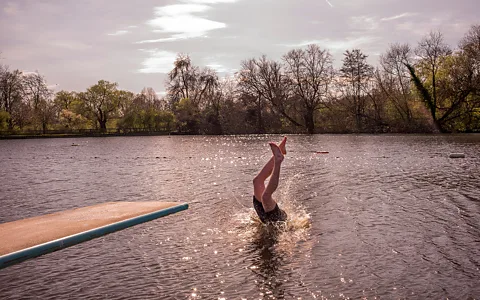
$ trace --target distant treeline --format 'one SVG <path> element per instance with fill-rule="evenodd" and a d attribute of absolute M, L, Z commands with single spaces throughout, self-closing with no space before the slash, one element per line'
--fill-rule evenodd
<path fill-rule="evenodd" d="M 148 132 L 169 132 L 196 134 L 285 133 L 347 133 L 354 132 L 377 133 L 394 132 L 399 133 L 422 132 L 480 132 L 480 25 L 473 25 L 454 50 L 446 44 L 440 32 L 432 31 L 413 48 L 407 44 L 392 44 L 380 57 L 378 68 L 367 63 L 367 56 L 358 49 L 346 50 L 340 69 L 334 69 L 330 51 L 317 45 L 310 45 L 303 49 L 294 49 L 285 54 L 279 62 L 264 57 L 242 60 L 240 71 L 230 77 L 220 78 L 213 69 L 194 66 L 188 55 L 178 54 L 166 82 L 166 95 L 160 99 L 152 88 L 145 88 L 138 94 L 118 89 L 117 84 L 102 80 L 82 92 L 60 91 L 55 94 L 47 88 L 46 78 L 37 73 L 23 73 L 18 70 L 10 71 L 7 66 L 0 66 L 0 132 L 19 132 L 31 130 L 83 130 L 87 129 Z"/>

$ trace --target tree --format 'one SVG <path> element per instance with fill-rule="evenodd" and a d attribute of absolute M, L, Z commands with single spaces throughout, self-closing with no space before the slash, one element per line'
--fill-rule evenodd
<path fill-rule="evenodd" d="M 203 132 L 207 134 L 223 134 L 223 131 L 221 119 L 221 113 L 225 100 L 229 95 L 230 90 L 228 90 L 230 86 L 231 82 L 226 78 L 218 82 L 217 86 L 209 92 L 205 102 L 205 106 L 203 110 L 204 120 Z"/>
<path fill-rule="evenodd" d="M 332 59 L 330 53 L 326 50 L 322 50 L 318 45 L 308 45 L 306 50 L 299 49 L 292 50 L 283 57 L 286 68 L 286 75 L 293 88 L 293 93 L 301 99 L 304 123 L 308 133 L 313 134 L 315 131 L 315 120 L 314 115 L 325 101 L 328 95 L 329 89 L 333 79 L 333 73 Z"/>
<path fill-rule="evenodd" d="M 192 64 L 189 55 L 179 54 L 174 63 L 174 68 L 168 73 L 167 90 L 167 96 L 178 120 L 185 119 L 181 128 L 190 133 L 199 133 L 201 119 L 201 110 L 205 108 L 209 99 L 214 96 L 218 87 L 218 77 L 215 71 L 207 67 L 202 70 Z"/>
<path fill-rule="evenodd" d="M 415 68 L 409 64 L 406 64 L 410 72 L 415 85 L 430 112 L 433 121 L 436 127 L 439 131 L 443 132 L 442 124 L 437 115 L 439 96 L 437 92 L 437 75 L 441 65 L 444 61 L 446 57 L 452 53 L 449 46 L 444 43 L 442 32 L 432 31 L 420 41 L 418 46 L 415 50 L 416 55 L 421 59 L 417 64 L 417 68 L 421 72 L 417 72 Z M 431 83 L 429 85 L 427 81 Z"/>
<path fill-rule="evenodd" d="M 469 77 L 471 86 L 471 92 L 465 104 L 466 108 L 469 113 L 466 117 L 466 131 L 472 131 L 476 128 L 480 128 L 480 24 L 472 25 L 472 26 L 460 42 L 459 49 L 460 47 L 460 53 L 464 59 L 466 70 L 471 76 Z"/>
<path fill-rule="evenodd" d="M 23 76 L 22 72 L 18 70 L 9 71 L 7 66 L 0 66 L 0 108 L 7 112 L 11 118 L 8 118 L 8 129 L 12 130 L 14 127 L 14 125 L 20 121 L 18 117 L 22 115 L 17 113 L 21 108 L 21 104 L 23 96 L 24 89 L 23 84 Z"/>
<path fill-rule="evenodd" d="M 84 102 L 81 97 L 81 93 L 77 93 L 73 91 L 69 92 L 70 91 L 61 90 L 55 94 L 54 100 L 54 104 L 56 108 L 57 118 L 60 124 L 63 128 L 70 129 L 85 129 L 88 127 L 89 119 L 85 117 L 90 115 Z"/>
<path fill-rule="evenodd" d="M 55 105 L 61 110 L 63 109 L 68 110 L 72 109 L 72 105 L 75 100 L 76 100 L 77 96 L 75 92 L 69 92 L 64 90 L 60 90 L 62 91 L 57 92 L 55 96 L 54 101 Z"/>
<path fill-rule="evenodd" d="M 8 123 L 10 118 L 10 114 L 9 114 L 5 111 L 0 110 L 0 131 L 2 131 L 8 129 Z"/>
<path fill-rule="evenodd" d="M 477 91 L 480 90 L 480 73 L 480 25 L 473 25 L 462 39 L 459 46 L 462 53 L 466 58 L 471 66 L 473 74 L 476 80 L 474 80 L 476 84 L 475 87 Z"/>
<path fill-rule="evenodd" d="M 41 127 L 44 133 L 46 132 L 47 126 L 53 119 L 55 114 L 55 107 L 51 98 L 53 94 L 51 90 L 47 86 L 44 76 L 41 75 L 37 72 L 33 73 L 30 73 L 24 76 L 24 94 L 29 104 L 33 111 L 34 117 L 34 125 L 40 124 Z"/>
<path fill-rule="evenodd" d="M 179 54 L 174 63 L 174 68 L 168 73 L 167 90 L 167 94 L 171 101 L 171 102 L 175 103 L 183 99 L 190 98 L 191 104 L 199 108 L 204 99 L 209 93 L 211 94 L 218 85 L 218 77 L 215 71 L 209 68 L 205 68 L 202 70 L 192 64 L 189 55 Z"/>
<path fill-rule="evenodd" d="M 124 116 L 127 109 L 132 103 L 135 97 L 135 94 L 129 91 L 121 90 L 117 90 L 116 92 L 116 96 L 118 99 L 118 109 L 119 117 L 121 118 Z"/>
<path fill-rule="evenodd" d="M 163 101 L 159 99 L 153 88 L 144 88 L 140 94 L 134 95 L 133 93 L 124 91 L 118 91 L 120 100 L 120 116 L 121 118 L 117 124 L 118 128 L 124 131 L 132 129 L 138 130 L 139 129 L 149 131 L 171 131 L 175 120 L 173 113 L 166 110 Z"/>
<path fill-rule="evenodd" d="M 255 125 L 255 133 L 266 133 L 263 115 L 266 104 L 266 99 L 260 81 L 256 64 L 255 59 L 251 59 L 242 62 L 242 70 L 237 74 L 239 99 L 243 102 L 245 107 L 251 106 L 253 103 L 253 109 L 250 114 L 253 116 Z"/>
<path fill-rule="evenodd" d="M 221 131 L 221 134 L 234 134 L 255 132 L 255 129 L 251 129 L 246 122 L 246 107 L 239 97 L 237 83 L 238 85 L 237 76 L 227 76 L 220 81 L 219 89 L 218 90 L 219 96 L 216 103 L 212 104 L 218 112 L 219 118 L 219 127 Z"/>
<path fill-rule="evenodd" d="M 175 103 L 179 101 L 184 98 L 189 98 L 189 94 L 191 91 L 192 86 L 191 82 L 193 81 L 196 76 L 197 68 L 192 65 L 191 60 L 189 56 L 184 54 L 178 54 L 176 59 L 174 63 L 174 68 L 170 71 L 168 75 L 167 88 L 167 92 L 171 100 Z"/>
<path fill-rule="evenodd" d="M 367 89 L 373 76 L 373 67 L 366 62 L 368 56 L 364 54 L 358 49 L 354 49 L 351 51 L 347 50 L 344 54 L 343 64 L 340 70 L 340 85 L 343 89 L 343 93 L 349 104 L 349 111 L 354 114 L 356 130 L 361 131 L 362 129 L 362 121 L 365 116 Z"/>
<path fill-rule="evenodd" d="M 239 92 L 246 98 L 254 99 L 257 104 L 257 108 L 259 124 L 263 124 L 262 115 L 265 101 L 279 114 L 291 123 L 299 127 L 305 127 L 300 122 L 296 120 L 291 108 L 294 103 L 290 94 L 291 90 L 288 89 L 288 83 L 285 76 L 282 72 L 282 68 L 281 64 L 275 61 L 267 59 L 265 55 L 258 59 L 254 58 L 242 61 L 242 68 L 238 75 L 239 81 Z"/>
<path fill-rule="evenodd" d="M 409 126 L 412 123 L 413 115 L 411 104 L 413 97 L 410 86 L 410 74 L 406 65 L 411 63 L 412 50 L 408 44 L 392 44 L 386 52 L 387 53 L 381 55 L 380 60 L 381 71 L 376 73 L 376 79 L 381 91 L 393 106 L 393 107 L 405 126 Z"/>
<path fill-rule="evenodd" d="M 119 103 L 119 99 L 117 91 L 117 83 L 111 83 L 101 79 L 97 84 L 92 86 L 85 92 L 80 93 L 79 97 L 83 102 L 88 113 L 87 118 L 92 118 L 92 120 L 98 122 L 101 130 L 105 131 L 107 122 L 118 109 Z"/>
<path fill-rule="evenodd" d="M 15 127 L 18 127 L 18 129 L 22 130 L 27 126 L 31 124 L 32 124 L 32 120 L 34 119 L 34 114 L 32 109 L 30 105 L 24 101 L 19 101 L 17 105 L 15 105 L 15 109 L 13 110 L 11 114 L 11 118 L 13 121 Z M 9 126 L 9 129 L 14 129 L 14 127 L 10 128 Z"/>
<path fill-rule="evenodd" d="M 44 76 L 40 75 L 37 71 L 33 73 L 29 73 L 24 76 L 24 92 L 27 99 L 34 110 L 38 110 L 37 109 L 41 101 L 45 99 L 50 97 L 52 94 L 51 90 L 48 89 Z"/>
<path fill-rule="evenodd" d="M 150 87 L 146 87 L 144 88 L 143 88 L 140 94 L 144 99 L 146 104 L 153 107 L 158 110 L 163 110 L 167 109 L 167 105 L 165 100 L 164 99 L 160 99 L 154 89 Z"/>
<path fill-rule="evenodd" d="M 141 92 L 140 94 L 145 98 L 146 103 L 152 105 L 157 101 L 159 100 L 158 96 L 154 89 L 151 87 L 144 87 Z"/>
<path fill-rule="evenodd" d="M 47 126 L 53 122 L 57 114 L 56 110 L 56 106 L 54 104 L 51 97 L 47 98 L 42 98 L 37 105 L 36 109 L 34 111 L 36 118 L 38 118 L 40 122 L 42 129 L 42 131 L 45 135 L 47 128 Z"/>
<path fill-rule="evenodd" d="M 176 104 L 175 109 L 175 114 L 178 124 L 177 123 L 179 132 L 183 132 L 191 134 L 199 134 L 199 127 L 200 123 L 199 112 L 198 107 L 188 98 L 183 98 Z"/>
<path fill-rule="evenodd" d="M 449 131 L 471 131 L 480 125 L 480 96 L 478 93 L 480 86 L 480 26 L 474 24 L 459 43 L 459 50 L 450 55 L 445 58 L 440 67 L 437 78 L 438 78 L 439 93 L 442 101 L 437 104 L 438 115 L 438 121 L 444 130 Z"/>
<path fill-rule="evenodd" d="M 85 117 L 70 110 L 66 109 L 62 109 L 59 113 L 59 117 L 58 118 L 60 125 L 67 129 L 85 129 L 87 126 L 88 121 Z"/>

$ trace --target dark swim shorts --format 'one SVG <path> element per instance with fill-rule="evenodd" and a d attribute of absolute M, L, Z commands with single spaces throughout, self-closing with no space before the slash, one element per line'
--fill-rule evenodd
<path fill-rule="evenodd" d="M 261 202 L 257 200 L 255 196 L 253 196 L 253 205 L 260 219 L 263 223 L 268 223 L 282 221 L 286 221 L 287 217 L 287 214 L 283 210 L 279 208 L 278 203 L 272 211 L 266 212 L 264 210 L 263 206 Z"/>

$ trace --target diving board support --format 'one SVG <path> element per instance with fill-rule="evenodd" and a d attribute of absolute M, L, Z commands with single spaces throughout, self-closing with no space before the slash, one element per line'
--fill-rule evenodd
<path fill-rule="evenodd" d="M 171 202 L 109 202 L 102 204 L 65 211 L 37 217 L 0 224 L 0 269 L 19 263 L 28 259 L 36 257 L 68 247 L 130 227 L 188 209 L 188 204 Z"/>

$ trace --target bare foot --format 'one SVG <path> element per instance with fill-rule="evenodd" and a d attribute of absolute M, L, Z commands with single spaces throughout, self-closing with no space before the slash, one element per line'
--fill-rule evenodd
<path fill-rule="evenodd" d="M 287 137 L 285 136 L 278 146 L 283 154 L 284 155 L 288 154 L 287 153 L 285 143 L 286 145 Z"/>
<path fill-rule="evenodd" d="M 276 163 L 278 162 L 281 163 L 283 161 L 284 157 L 283 153 L 282 152 L 279 147 L 275 143 L 271 142 L 269 144 L 272 150 L 273 155 Z"/>

